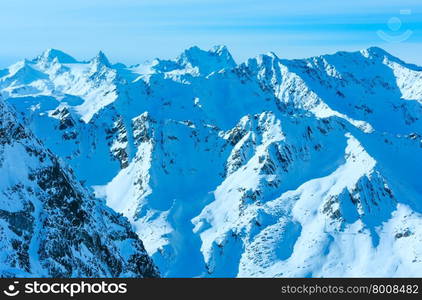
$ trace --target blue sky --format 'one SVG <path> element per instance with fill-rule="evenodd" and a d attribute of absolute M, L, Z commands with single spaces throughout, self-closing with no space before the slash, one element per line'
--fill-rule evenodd
<path fill-rule="evenodd" d="M 371 46 L 379 46 L 409 62 L 422 65 L 422 0 L 356 0 L 352 1 L 326 0 L 299 0 L 295 1 L 275 0 L 123 0 L 116 1 L 104 0 L 39 0 L 35 1 L 21 0 L 0 0 L 0 68 L 25 57 L 32 58 L 47 48 L 60 49 L 80 59 L 90 59 L 101 48 L 113 62 L 119 61 L 129 64 L 137 63 L 154 57 L 169 58 L 176 56 L 184 49 L 195 44 L 205 49 L 217 44 L 227 45 L 238 63 L 254 55 L 271 51 L 284 58 L 298 58 L 344 50 L 357 50 Z M 410 37 L 399 43 L 379 37 L 380 30 L 389 38 L 410 32 Z"/>

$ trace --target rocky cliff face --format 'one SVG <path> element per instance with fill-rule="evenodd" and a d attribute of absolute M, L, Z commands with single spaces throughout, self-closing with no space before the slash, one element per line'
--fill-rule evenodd
<path fill-rule="evenodd" d="M 237 65 L 225 47 L 215 47 L 207 52 L 194 46 L 172 60 L 157 59 L 147 63 L 128 67 L 121 64 L 111 64 L 102 52 L 88 62 L 81 62 L 57 50 L 49 50 L 36 59 L 19 62 L 1 73 L 0 88 L 2 94 L 19 112 L 19 119 L 49 148 L 75 170 L 75 177 L 89 187 L 112 208 L 128 218 L 164 276 L 421 276 L 422 264 L 421 239 L 422 190 L 418 176 L 422 167 L 422 68 L 406 63 L 378 48 L 348 53 L 344 52 L 301 60 L 284 60 L 269 52 Z"/>
<path fill-rule="evenodd" d="M 72 170 L 64 166 L 59 159 L 43 146 L 41 142 L 17 120 L 13 111 L 0 98 L 0 233 L 0 243 L 2 251 L 0 262 L 0 276 L 17 277 L 157 277 L 158 273 L 152 261 L 126 219 L 106 206 L 104 202 L 93 197 L 75 178 Z"/>

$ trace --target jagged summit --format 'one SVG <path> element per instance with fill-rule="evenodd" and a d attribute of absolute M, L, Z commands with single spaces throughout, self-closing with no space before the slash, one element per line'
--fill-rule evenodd
<path fill-rule="evenodd" d="M 369 47 L 364 49 L 353 51 L 343 51 L 343 50 L 328 54 L 324 54 L 306 57 L 302 58 L 286 59 L 278 56 L 273 52 L 267 52 L 269 53 L 259 55 L 259 56 L 266 55 L 272 57 L 276 57 L 283 61 L 288 61 L 292 62 L 299 61 L 308 61 L 326 58 L 327 57 L 334 57 L 355 56 L 363 56 L 367 58 L 378 58 L 386 56 L 387 57 L 397 58 L 385 50 L 380 47 L 372 46 L 374 47 Z"/>
<path fill-rule="evenodd" d="M 312 57 L 304 59 L 296 59 L 296 61 L 310 60 L 330 58 L 336 58 L 341 60 L 345 57 L 359 59 L 362 57 L 370 60 L 377 61 L 382 64 L 385 58 L 388 61 L 397 63 L 410 69 L 417 71 L 421 71 L 422 67 L 414 64 L 408 63 L 402 60 L 398 57 L 392 54 L 380 47 L 376 46 L 372 46 L 358 51 L 339 51 L 333 54 L 328 54 L 317 56 Z"/>
<path fill-rule="evenodd" d="M 52 62 L 56 58 L 58 62 L 66 64 L 71 63 L 77 63 L 77 60 L 75 59 L 71 56 L 62 51 L 56 49 L 50 48 L 46 50 L 41 54 L 41 55 L 34 59 L 34 61 L 38 62 L 42 61 L 47 62 Z"/>
<path fill-rule="evenodd" d="M 212 72 L 218 71 L 225 68 L 232 68 L 236 66 L 236 64 L 232 56 L 228 50 L 226 46 L 215 46 L 207 51 L 203 50 L 196 46 L 194 46 L 185 50 L 176 60 L 177 63 L 183 65 L 190 65 L 199 68 L 199 71 L 205 74 L 208 74 Z"/>
<path fill-rule="evenodd" d="M 219 56 L 233 63 L 234 63 L 234 60 L 227 46 L 223 45 L 215 45 L 217 46 L 213 46 L 209 51 L 210 53 L 214 53 Z"/>
<path fill-rule="evenodd" d="M 100 65 L 108 67 L 110 67 L 112 66 L 105 54 L 100 50 L 96 56 L 91 60 L 91 63 L 95 65 Z"/>
<path fill-rule="evenodd" d="M 247 65 L 252 65 L 256 64 L 265 67 L 265 64 L 269 64 L 268 63 L 272 64 L 280 61 L 280 58 L 273 52 L 268 52 L 264 54 L 260 54 L 253 58 L 249 58 L 245 63 Z"/>
<path fill-rule="evenodd" d="M 369 47 L 361 51 L 365 51 L 372 54 L 377 55 L 386 55 L 391 56 L 391 54 L 387 52 L 387 51 L 380 47 L 376 46 L 371 46 L 373 47 Z"/>
<path fill-rule="evenodd" d="M 387 60 L 399 62 L 401 64 L 405 64 L 405 62 L 404 62 L 397 57 L 396 57 L 385 50 L 379 47 L 374 46 L 362 50 L 357 53 L 359 53 L 365 57 L 369 59 L 380 60 L 389 59 Z"/>
<path fill-rule="evenodd" d="M 386 58 L 390 61 L 395 62 L 406 67 L 407 68 L 417 71 L 422 71 L 422 67 L 414 64 L 408 63 L 404 61 L 398 57 L 393 55 L 385 50 L 379 47 L 370 47 L 368 48 L 360 51 L 365 57 L 369 58 L 382 59 Z"/>

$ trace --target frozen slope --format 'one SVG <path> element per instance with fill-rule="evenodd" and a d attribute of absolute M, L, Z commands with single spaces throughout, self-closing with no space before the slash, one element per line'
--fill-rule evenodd
<path fill-rule="evenodd" d="M 72 170 L 67 168 L 26 129 L 17 121 L 14 114 L 0 98 L 0 242 L 1 251 L 0 260 L 0 277 L 157 277 L 158 273 L 152 261 L 126 219 L 107 207 L 103 201 L 93 198 L 74 177 Z"/>
<path fill-rule="evenodd" d="M 0 91 L 20 113 L 19 117 L 52 151 L 71 165 L 77 178 L 93 189 L 98 197 L 104 198 L 109 206 L 129 218 L 163 276 L 422 276 L 421 239 L 422 188 L 419 177 L 422 166 L 422 68 L 406 63 L 378 48 L 371 48 L 357 52 L 344 52 L 298 60 L 285 60 L 272 53 L 257 56 L 237 65 L 226 47 L 218 46 L 206 51 L 195 47 L 185 50 L 178 58 L 167 60 L 159 59 L 133 66 L 111 63 L 101 52 L 89 62 L 81 62 L 57 50 L 48 50 L 36 59 L 23 61 L 1 72 Z"/>

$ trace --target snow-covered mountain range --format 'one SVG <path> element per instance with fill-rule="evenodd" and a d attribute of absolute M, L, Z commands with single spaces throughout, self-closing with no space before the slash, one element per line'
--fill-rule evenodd
<path fill-rule="evenodd" d="M 32 141 L 13 136 L 14 142 L 20 145 L 20 151 L 2 145 L 0 157 L 6 157 L 6 185 L 2 179 L 0 221 L 13 223 L 11 214 L 23 214 L 26 226 L 32 225 L 42 205 L 56 207 L 50 201 L 60 201 L 58 213 L 78 229 L 81 225 L 72 223 L 69 200 L 64 202 L 60 188 L 43 188 L 43 184 L 26 181 L 34 163 L 33 153 L 48 153 L 40 168 L 58 167 L 52 180 L 60 181 L 63 176 L 70 178 L 74 198 L 87 200 L 79 209 L 92 225 L 87 232 L 74 229 L 71 233 L 83 236 L 101 234 L 111 240 L 109 248 L 120 248 L 119 257 L 126 261 L 127 250 L 142 253 L 142 244 L 134 240 L 127 225 L 116 229 L 114 224 L 125 224 L 123 219 L 105 207 L 102 200 L 115 211 L 127 217 L 163 276 L 205 277 L 266 276 L 422 276 L 422 68 L 402 61 L 379 48 L 294 60 L 281 59 L 273 53 L 258 56 L 240 64 L 235 62 L 226 47 L 218 46 L 206 51 L 192 46 L 175 59 L 167 60 L 157 59 L 138 65 L 112 64 L 102 52 L 89 61 L 80 61 L 58 50 L 50 49 L 34 59 L 21 61 L 0 72 L 0 94 L 17 112 L 18 122 Z M 39 259 L 40 269 L 51 259 L 52 270 L 65 277 L 64 264 L 59 268 L 52 252 L 45 253 L 34 240 L 24 243 L 25 234 L 17 238 L 27 249 L 29 259 Z M 96 259 L 97 266 L 83 265 L 96 274 L 118 274 L 134 270 L 106 267 Z M 83 248 L 67 248 L 83 263 L 96 255 L 87 245 Z M 14 242 L 8 233 L 2 241 L 14 256 Z M 14 267 L 30 272 L 17 257 Z M 39 196 L 28 196 L 28 189 L 41 190 Z M 50 230 L 37 222 L 35 230 Z M 44 208 L 55 218 L 55 211 Z M 24 148 L 28 142 L 34 149 Z"/>

